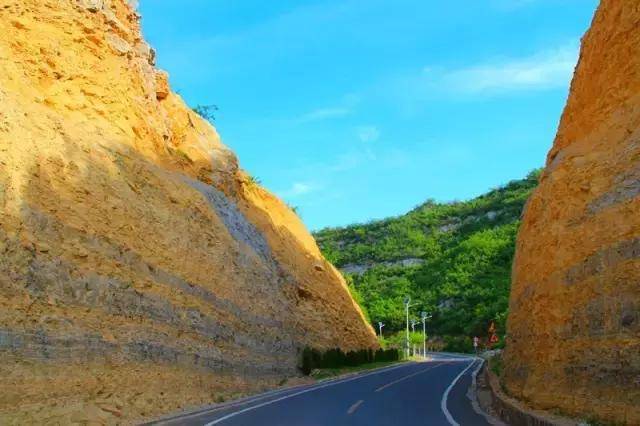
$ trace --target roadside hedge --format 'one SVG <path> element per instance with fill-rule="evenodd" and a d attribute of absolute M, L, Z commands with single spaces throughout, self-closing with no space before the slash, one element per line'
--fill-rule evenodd
<path fill-rule="evenodd" d="M 305 375 L 309 375 L 313 369 L 352 367 L 375 362 L 385 362 L 396 361 L 400 359 L 400 352 L 396 349 L 379 349 L 374 352 L 371 348 L 362 350 L 344 352 L 339 348 L 330 349 L 323 352 L 315 348 L 305 347 L 302 353 L 300 369 Z"/>

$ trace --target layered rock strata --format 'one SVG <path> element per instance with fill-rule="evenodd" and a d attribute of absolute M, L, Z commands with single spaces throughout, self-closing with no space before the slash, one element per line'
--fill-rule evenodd
<path fill-rule="evenodd" d="M 583 41 L 580 57 L 560 126 L 539 187 L 528 202 L 517 243 L 505 360 L 505 385 L 510 393 L 540 408 L 555 409 L 570 414 L 629 424 L 640 424 L 640 256 L 640 5 L 637 1 L 603 0 Z"/>
<path fill-rule="evenodd" d="M 376 346 L 375 335 L 349 294 L 341 275 L 322 257 L 314 241 L 294 212 L 242 172 L 235 157 L 221 142 L 214 128 L 191 110 L 169 87 L 167 74 L 155 68 L 155 52 L 140 36 L 138 13 L 123 0 L 9 0 L 0 5 L 0 161 L 0 374 L 0 423 L 96 421 L 111 422 L 139 419 L 272 386 L 296 374 L 297 354 L 303 346 L 355 348 Z"/>

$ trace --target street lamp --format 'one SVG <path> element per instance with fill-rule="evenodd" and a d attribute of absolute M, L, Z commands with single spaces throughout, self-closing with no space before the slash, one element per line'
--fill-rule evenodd
<path fill-rule="evenodd" d="M 378 322 L 379 330 L 379 336 L 382 337 L 382 329 L 385 325 L 384 323 L 380 322 Z"/>
<path fill-rule="evenodd" d="M 411 320 L 412 333 L 415 333 L 415 326 L 417 323 L 418 322 L 414 319 Z M 411 344 L 410 348 L 413 355 L 415 356 L 416 350 L 415 345 Z"/>
<path fill-rule="evenodd" d="M 411 302 L 411 298 L 408 296 L 406 296 L 403 301 L 405 306 L 406 320 L 406 331 L 405 348 L 405 352 L 408 359 L 409 356 L 409 341 L 410 343 L 409 336 L 409 307 L 413 305 L 409 302 Z"/>
<path fill-rule="evenodd" d="M 426 357 L 426 320 L 430 318 L 431 318 L 431 314 L 428 313 L 423 311 L 422 313 L 421 311 L 421 317 L 423 325 L 423 357 L 427 358 Z"/>

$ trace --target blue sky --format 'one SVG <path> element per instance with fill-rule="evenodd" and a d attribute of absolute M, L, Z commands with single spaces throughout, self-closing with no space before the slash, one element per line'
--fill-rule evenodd
<path fill-rule="evenodd" d="M 144 35 L 158 52 L 158 66 L 169 71 L 171 84 L 190 105 L 215 104 L 220 108 L 215 124 L 225 143 L 237 153 L 242 167 L 262 181 L 263 185 L 300 209 L 303 220 L 312 229 L 371 220 L 404 213 L 429 198 L 444 201 L 468 199 L 542 166 L 555 134 L 578 53 L 579 40 L 590 24 L 597 0 L 316 0 L 312 1 L 200 0 L 141 0 L 140 5 Z"/>

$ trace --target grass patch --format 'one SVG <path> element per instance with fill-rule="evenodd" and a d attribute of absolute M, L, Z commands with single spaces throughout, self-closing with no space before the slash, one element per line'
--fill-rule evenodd
<path fill-rule="evenodd" d="M 501 355 L 496 355 L 489 360 L 489 366 L 491 370 L 499 379 L 502 377 L 503 367 L 503 361 Z"/>
<path fill-rule="evenodd" d="M 586 425 L 587 426 L 622 426 L 625 424 L 621 423 L 609 422 L 598 419 L 592 417 L 588 417 L 582 424 Z"/>
<path fill-rule="evenodd" d="M 334 368 L 319 369 L 313 370 L 309 376 L 317 380 L 321 380 L 339 376 L 346 374 L 351 373 L 361 372 L 389 366 L 400 363 L 405 361 L 386 361 L 382 362 L 376 362 L 364 364 L 357 366 Z"/>

